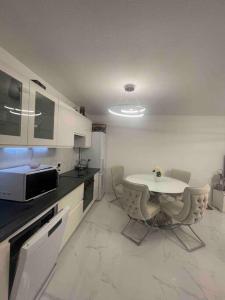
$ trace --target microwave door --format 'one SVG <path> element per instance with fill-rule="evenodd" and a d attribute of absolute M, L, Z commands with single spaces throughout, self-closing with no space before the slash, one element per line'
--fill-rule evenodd
<path fill-rule="evenodd" d="M 26 175 L 26 185 L 25 200 L 27 201 L 41 196 L 57 188 L 58 182 L 58 173 L 56 169 L 51 169 L 53 170 L 43 170 L 39 172 L 36 172 Z"/>
<path fill-rule="evenodd" d="M 38 299 L 41 295 L 53 274 L 57 260 L 61 245 L 68 214 L 68 206 L 62 210 L 38 231 L 27 241 L 25 242 L 20 251 L 19 259 L 14 282 L 13 283 L 10 300 L 31 300 Z"/>

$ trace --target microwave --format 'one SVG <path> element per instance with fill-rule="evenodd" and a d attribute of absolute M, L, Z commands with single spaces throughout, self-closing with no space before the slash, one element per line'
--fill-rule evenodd
<path fill-rule="evenodd" d="M 16 201 L 22 202 L 31 200 L 39 197 L 51 191 L 56 189 L 58 185 L 59 177 L 57 169 L 54 167 L 46 165 L 41 165 L 37 168 L 33 169 L 29 166 L 22 166 L 5 169 L 0 169 L 0 199 Z"/>

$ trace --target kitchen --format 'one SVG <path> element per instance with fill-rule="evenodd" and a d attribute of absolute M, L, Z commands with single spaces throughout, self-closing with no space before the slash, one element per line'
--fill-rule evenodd
<path fill-rule="evenodd" d="M 223 1 L 148 0 L 138 1 L 123 0 L 107 1 L 100 0 L 66 1 L 1 0 L 0 19 L 0 300 L 76 300 L 225 299 L 225 291 L 223 282 L 225 265 L 224 253 L 225 207 L 225 163 L 224 50 L 225 6 Z"/>
<path fill-rule="evenodd" d="M 32 299 L 33 295 L 26 291 L 28 296 L 19 294 L 25 288 L 21 286 L 16 288 L 16 292 L 12 292 L 15 279 L 19 253 L 24 241 L 32 236 L 51 220 L 51 226 L 54 227 L 59 219 L 58 215 L 66 208 L 66 225 L 62 214 L 62 223 L 58 230 L 61 230 L 61 234 L 58 238 L 60 243 L 56 241 L 56 253 L 49 252 L 54 258 L 58 255 L 95 201 L 101 199 L 104 194 L 104 154 L 105 132 L 93 132 L 93 143 L 101 142 L 103 150 L 98 152 L 90 163 L 92 167 L 88 167 L 88 159 L 92 158 L 92 122 L 70 105 L 56 97 L 51 92 L 51 88 L 40 83 L 40 79 L 12 56 L 1 48 L 1 73 L 0 77 L 1 87 L 1 99 L 4 103 L 4 113 L 6 119 L 2 117 L 0 138 L 1 146 L 1 188 L 0 232 L 1 280 L 1 299 L 8 299 L 11 292 L 19 296 L 13 296 L 9 299 Z M 46 279 L 46 275 L 50 276 L 52 264 L 48 268 L 44 274 L 40 273 L 41 282 L 37 286 L 38 290 Z M 89 157 L 82 160 L 78 153 L 82 153 L 90 147 Z M 42 120 L 38 119 L 40 115 L 40 110 L 43 116 Z M 30 76 L 36 80 L 29 80 Z M 37 292 L 32 285 L 33 292 Z M 6 99 L 6 93 L 10 96 Z M 39 280 L 35 279 L 37 285 Z"/>

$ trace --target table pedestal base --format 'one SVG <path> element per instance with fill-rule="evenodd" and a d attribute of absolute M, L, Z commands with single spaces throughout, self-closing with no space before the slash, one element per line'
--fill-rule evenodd
<path fill-rule="evenodd" d="M 163 226 L 170 225 L 174 222 L 172 222 L 172 218 L 167 215 L 163 212 L 162 211 L 160 212 L 152 219 L 147 221 L 147 223 L 149 226 L 158 227 Z"/>

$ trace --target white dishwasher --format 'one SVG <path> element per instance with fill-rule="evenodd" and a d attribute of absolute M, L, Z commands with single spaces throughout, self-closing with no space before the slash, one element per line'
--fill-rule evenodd
<path fill-rule="evenodd" d="M 21 233 L 10 241 L 11 245 L 10 275 L 11 277 L 9 290 L 10 296 L 10 300 L 33 300 L 39 299 L 44 289 L 47 285 L 54 271 L 59 253 L 61 245 L 68 214 L 68 206 L 55 215 L 51 216 L 47 214 L 33 223 Z M 31 236 L 27 239 L 26 239 L 29 235 Z"/>

